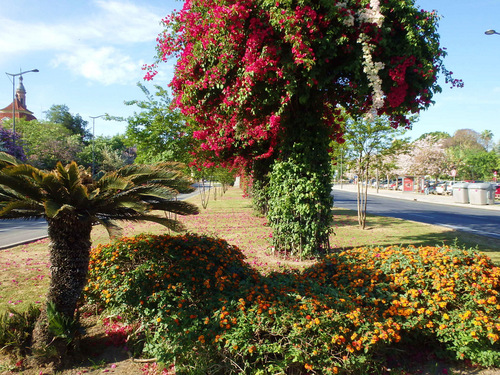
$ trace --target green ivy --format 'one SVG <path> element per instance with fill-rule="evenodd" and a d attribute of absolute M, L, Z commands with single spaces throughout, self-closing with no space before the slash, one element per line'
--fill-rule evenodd
<path fill-rule="evenodd" d="M 331 183 L 332 179 L 331 166 L 327 151 L 329 139 L 329 130 L 322 124 L 320 120 L 314 121 L 314 113 L 306 109 L 302 112 L 311 117 L 299 116 L 290 121 L 288 135 L 284 142 L 283 158 L 274 163 L 270 176 L 268 221 L 273 230 L 273 244 L 276 251 L 287 253 L 294 256 L 309 257 L 317 255 L 329 247 L 329 236 L 332 216 L 331 209 L 333 202 L 331 195 Z"/>

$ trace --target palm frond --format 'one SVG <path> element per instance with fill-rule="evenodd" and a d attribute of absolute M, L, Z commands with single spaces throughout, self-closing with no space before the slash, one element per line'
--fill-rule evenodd
<path fill-rule="evenodd" d="M 23 200 L 23 199 L 27 198 L 35 200 L 40 200 L 43 196 L 43 191 L 38 187 L 31 183 L 29 178 L 28 180 L 25 176 L 12 176 L 9 174 L 3 172 L 10 172 L 5 169 L 0 171 L 0 200 L 14 198 Z"/>
<path fill-rule="evenodd" d="M 0 202 L 0 218 L 5 219 L 26 218 L 30 219 L 44 217 L 45 211 L 43 205 L 42 205 L 35 201 L 29 200 L 13 200 L 11 201 L 4 201 Z"/>
<path fill-rule="evenodd" d="M 120 176 L 113 172 L 112 172 L 105 175 L 98 180 L 96 185 L 96 189 L 100 189 L 103 193 L 110 190 L 123 190 L 127 189 L 131 187 L 131 182 L 121 176 Z"/>
<path fill-rule="evenodd" d="M 14 176 L 24 176 L 29 178 L 33 178 L 40 177 L 41 178 L 47 173 L 42 171 L 31 165 L 25 164 L 17 164 L 19 165 L 14 165 L 9 168 L 4 170 L 6 174 L 7 173 Z"/>
<path fill-rule="evenodd" d="M 116 238 L 121 237 L 123 232 L 123 228 L 121 226 L 117 225 L 115 221 L 107 219 L 98 219 L 99 222 L 104 226 L 107 231 L 110 238 Z"/>
<path fill-rule="evenodd" d="M 70 192 L 76 188 L 77 186 L 81 186 L 80 171 L 76 162 L 73 161 L 65 167 L 60 163 L 57 164 L 56 169 L 58 178 L 68 191 Z"/>
<path fill-rule="evenodd" d="M 176 163 L 164 164 L 166 163 L 153 166 L 147 165 L 136 165 L 123 167 L 116 172 L 119 175 L 128 178 L 133 181 L 135 185 L 148 184 L 159 184 L 173 188 L 179 191 L 181 190 L 184 192 L 192 191 L 193 189 L 190 185 L 192 184 L 192 180 L 184 175 L 180 169 L 180 163 Z M 171 164 L 175 169 L 168 169 Z"/>
<path fill-rule="evenodd" d="M 183 201 L 173 200 L 175 201 L 168 201 L 155 203 L 151 203 L 152 210 L 161 210 L 180 215 L 195 215 L 199 214 L 199 209 L 196 205 Z"/>
<path fill-rule="evenodd" d="M 152 215 L 144 215 L 139 217 L 138 218 L 137 216 L 136 221 L 148 221 L 157 223 L 177 232 L 181 232 L 186 230 L 185 226 L 180 222 L 176 220 L 165 217 L 163 217 Z"/>
<path fill-rule="evenodd" d="M 75 207 L 69 204 L 62 204 L 53 200 L 49 200 L 44 202 L 45 212 L 47 217 L 50 218 L 54 218 L 58 216 L 61 212 L 70 211 L 75 211 Z"/>
<path fill-rule="evenodd" d="M 4 152 L 0 152 L 0 169 L 5 167 L 8 166 L 16 165 L 20 163 L 15 157 L 11 155 Z"/>
<path fill-rule="evenodd" d="M 169 199 L 167 200 L 175 199 L 178 194 L 177 190 L 167 186 L 163 186 L 158 184 L 150 184 L 148 185 L 142 185 L 138 186 L 132 189 L 133 194 L 140 196 L 142 200 L 143 198 L 148 196 L 157 198 L 158 199 Z"/>
<path fill-rule="evenodd" d="M 67 181 L 69 178 L 67 169 L 65 168 L 61 162 L 58 162 L 54 171 L 58 175 L 58 179 L 63 181 Z"/>
<path fill-rule="evenodd" d="M 61 202 L 65 202 L 69 201 L 69 192 L 58 177 L 53 173 L 48 173 L 41 176 L 41 180 L 37 180 L 37 185 L 41 188 L 46 192 L 46 199 L 48 199 Z"/>

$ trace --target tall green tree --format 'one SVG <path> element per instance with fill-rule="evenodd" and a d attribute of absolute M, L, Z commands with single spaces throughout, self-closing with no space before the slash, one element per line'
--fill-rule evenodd
<path fill-rule="evenodd" d="M 66 105 L 52 105 L 49 110 L 45 111 L 46 120 L 50 122 L 63 125 L 67 129 L 73 134 L 79 135 L 82 140 L 91 140 L 91 133 L 87 128 L 88 122 L 84 120 L 79 114 L 74 115 L 69 112 L 69 107 Z"/>
<path fill-rule="evenodd" d="M 331 214 L 331 165 L 328 155 L 330 139 L 340 139 L 342 124 L 338 111 L 341 106 L 354 116 L 370 113 L 390 116 L 395 127 L 399 124 L 407 125 L 406 112 L 416 113 L 432 104 L 433 94 L 442 90 L 437 83 L 437 74 L 443 74 L 449 82 L 460 85 L 441 64 L 445 53 L 440 47 L 437 30 L 438 16 L 434 13 L 418 9 L 412 0 L 362 0 L 297 2 L 269 0 L 194 0 L 185 2 L 183 9 L 164 19 L 165 30 L 158 38 L 158 61 L 165 61 L 171 56 L 176 58 L 175 74 L 171 85 L 175 104 L 189 120 L 194 135 L 201 143 L 199 150 L 209 152 L 213 163 L 232 163 L 252 170 L 256 159 L 273 158 L 268 171 L 259 171 L 258 176 L 269 176 L 269 203 L 268 220 L 274 231 L 275 248 L 310 255 L 320 252 L 328 243 Z M 150 79 L 154 76 L 157 66 L 153 65 L 145 78 Z"/>
<path fill-rule="evenodd" d="M 127 142 L 130 147 L 135 147 L 137 151 L 137 163 L 150 163 L 162 161 L 176 161 L 187 163 L 191 160 L 192 142 L 192 138 L 189 133 L 191 131 L 186 126 L 185 120 L 180 111 L 172 108 L 171 101 L 167 91 L 159 85 L 155 85 L 156 92 L 153 94 L 142 84 L 138 82 L 138 86 L 146 97 L 146 100 L 136 100 L 126 101 L 125 104 L 129 106 L 136 106 L 141 110 L 125 120 L 129 123 L 126 132 Z"/>
<path fill-rule="evenodd" d="M 91 243 L 91 231 L 94 224 L 99 223 L 105 226 L 111 235 L 119 235 L 118 220 L 155 222 L 177 231 L 183 230 L 183 224 L 157 213 L 161 210 L 183 215 L 195 214 L 199 211 L 195 205 L 173 199 L 181 191 L 189 191 L 191 181 L 182 175 L 179 165 L 129 166 L 105 175 L 98 180 L 94 180 L 88 171 L 80 167 L 74 162 L 64 166 L 60 162 L 53 171 L 42 171 L 30 165 L 18 163 L 12 156 L 0 152 L 0 218 L 5 219 L 28 219 L 43 218 L 47 221 L 50 246 L 51 280 L 47 296 L 48 306 L 54 306 L 55 312 L 70 322 L 74 319 L 77 302 L 87 281 Z M 48 347 L 54 347 L 58 355 L 53 359 L 64 358 L 68 344 L 51 329 L 51 317 L 44 308 L 33 333 L 34 349 L 39 351 Z"/>

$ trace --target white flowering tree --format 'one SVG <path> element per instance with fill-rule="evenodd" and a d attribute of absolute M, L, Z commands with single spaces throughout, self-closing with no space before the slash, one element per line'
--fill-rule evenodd
<path fill-rule="evenodd" d="M 429 135 L 412 143 L 409 153 L 400 155 L 398 157 L 397 163 L 398 167 L 397 171 L 402 175 L 409 175 L 419 177 L 431 176 L 435 179 L 442 175 L 451 173 L 452 166 L 449 159 L 445 146 L 446 138 L 440 139 L 433 135 Z"/>

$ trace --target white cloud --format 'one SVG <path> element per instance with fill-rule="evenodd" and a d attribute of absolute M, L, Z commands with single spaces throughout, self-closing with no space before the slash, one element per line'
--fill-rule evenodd
<path fill-rule="evenodd" d="M 92 19 L 89 24 L 90 28 L 101 34 L 101 38 L 109 40 L 115 43 L 132 43 L 154 41 L 161 30 L 160 21 L 166 14 L 157 14 L 145 8 L 130 3 L 115 1 L 98 0 L 94 2 L 102 11 L 96 19 Z"/>
<path fill-rule="evenodd" d="M 141 77 L 140 63 L 133 61 L 131 57 L 122 53 L 114 47 L 105 47 L 97 48 L 81 47 L 70 53 L 60 53 L 57 58 L 52 61 L 53 65 L 57 67 L 62 65 L 69 69 L 73 74 L 81 76 L 91 81 L 98 82 L 105 85 L 116 84 L 128 84 L 137 82 Z"/>
<path fill-rule="evenodd" d="M 68 69 L 74 74 L 106 84 L 137 82 L 141 77 L 141 68 L 144 58 L 154 57 L 153 48 L 149 56 L 134 56 L 134 49 L 142 43 L 150 44 L 152 48 L 157 35 L 161 30 L 160 21 L 166 14 L 154 13 L 149 7 L 116 0 L 94 0 L 89 12 L 82 12 L 81 18 L 45 21 L 13 20 L 0 16 L 0 51 L 9 51 L 9 56 L 0 56 L 0 61 L 16 55 L 35 52 L 49 52 L 53 57 L 51 61 L 52 65 Z"/>

